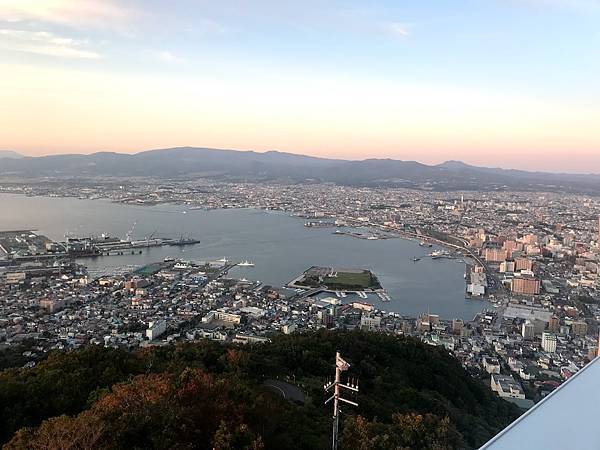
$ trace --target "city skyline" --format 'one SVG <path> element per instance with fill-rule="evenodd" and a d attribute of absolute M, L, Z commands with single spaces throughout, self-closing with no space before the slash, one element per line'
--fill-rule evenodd
<path fill-rule="evenodd" d="M 335 3 L 316 0 L 300 5 L 264 0 L 248 5 L 237 0 L 222 3 L 179 1 L 169 3 L 132 1 L 0 0 L 0 105 L 0 148 L 30 155 L 107 151 L 134 152 L 155 148 L 190 146 L 263 151 L 273 150 L 339 159 L 389 158 L 434 164 L 457 159 L 473 165 L 559 172 L 598 172 L 600 167 L 600 137 L 595 129 L 599 116 L 600 87 L 597 83 L 600 1 L 529 0 L 470 2 L 419 2 Z"/>

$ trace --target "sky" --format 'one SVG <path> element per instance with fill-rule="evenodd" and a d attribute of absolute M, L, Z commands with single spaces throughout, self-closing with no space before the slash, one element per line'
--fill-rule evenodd
<path fill-rule="evenodd" d="M 275 150 L 346 159 L 391 158 L 434 164 L 453 159 L 486 166 L 556 171 L 600 173 L 600 0 L 385 0 L 379 1 L 283 0 L 0 0 L 0 148 L 33 156 L 62 153 L 130 152 L 179 146 L 192 146 L 264 151 Z"/>

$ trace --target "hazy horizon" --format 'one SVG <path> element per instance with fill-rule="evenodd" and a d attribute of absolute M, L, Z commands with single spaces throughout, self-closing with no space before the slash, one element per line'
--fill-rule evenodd
<path fill-rule="evenodd" d="M 154 0 L 0 0 L 0 147 L 29 155 L 107 151 L 135 152 L 146 149 L 193 145 L 214 148 L 272 150 L 342 159 L 392 158 L 433 164 L 457 159 L 473 165 L 571 173 L 600 172 L 600 86 L 597 81 L 600 70 L 600 0 L 538 0 L 432 1 L 416 2 L 383 0 L 375 2 L 310 0 L 302 3 L 259 0 L 250 4 L 237 0 L 219 2 L 176 0 L 167 4 Z"/>

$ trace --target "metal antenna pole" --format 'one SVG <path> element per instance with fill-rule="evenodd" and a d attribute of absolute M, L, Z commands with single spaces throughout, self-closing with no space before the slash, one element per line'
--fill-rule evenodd
<path fill-rule="evenodd" d="M 337 450 L 337 446 L 339 425 L 339 399 L 340 395 L 339 386 L 341 379 L 341 370 L 337 363 L 340 357 L 340 353 L 338 351 L 336 354 L 336 368 L 334 388 L 334 403 L 333 426 L 333 430 L 332 434 L 333 438 L 332 447 L 333 450 Z"/>
<path fill-rule="evenodd" d="M 358 404 L 340 396 L 340 388 L 342 388 L 355 392 L 359 391 L 357 382 L 342 384 L 341 379 L 341 372 L 349 370 L 350 365 L 341 357 L 339 351 L 336 354 L 336 365 L 335 381 L 327 383 L 324 387 L 325 392 L 330 391 L 333 387 L 333 395 L 324 403 L 326 404 L 333 400 L 334 410 L 332 424 L 332 449 L 337 450 L 338 446 L 339 420 L 340 412 L 339 403 L 344 402 L 354 406 L 358 406 Z"/>

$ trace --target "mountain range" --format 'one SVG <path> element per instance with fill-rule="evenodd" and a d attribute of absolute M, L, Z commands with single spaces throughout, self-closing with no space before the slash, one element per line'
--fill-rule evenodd
<path fill-rule="evenodd" d="M 18 159 L 23 157 L 24 156 L 16 152 L 9 150 L 0 150 L 0 159 L 5 158 Z"/>
<path fill-rule="evenodd" d="M 370 186 L 391 186 L 442 191 L 465 190 L 517 190 L 571 192 L 600 194 L 600 174 L 562 174 L 471 166 L 459 161 L 449 161 L 436 165 L 428 165 L 417 162 L 388 159 L 369 159 L 358 161 L 330 159 L 273 151 L 263 153 L 251 151 L 240 151 L 204 148 L 182 147 L 147 151 L 134 154 L 103 152 L 86 155 L 74 154 L 15 158 L 12 152 L 0 152 L 0 177 L 38 178 L 149 177 L 161 179 L 191 179 L 201 177 L 232 181 L 330 182 L 343 185 Z"/>

